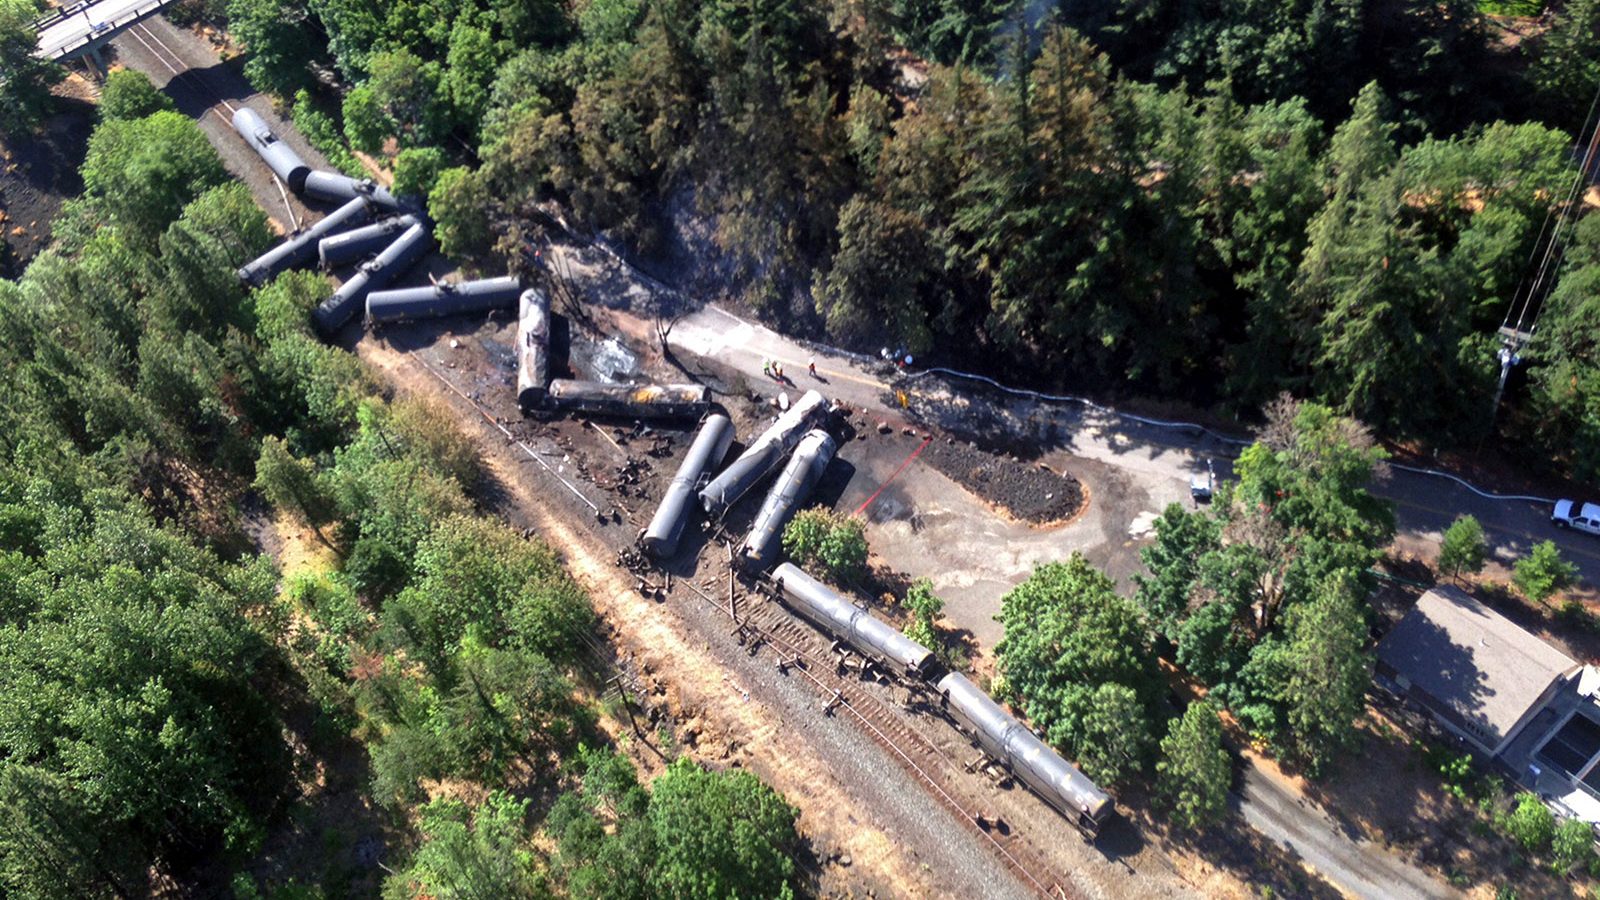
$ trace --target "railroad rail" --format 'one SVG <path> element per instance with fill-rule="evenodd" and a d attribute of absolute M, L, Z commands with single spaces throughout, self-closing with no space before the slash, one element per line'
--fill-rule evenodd
<path fill-rule="evenodd" d="M 237 107 L 216 90 L 175 51 L 146 26 L 143 22 L 139 20 L 121 32 L 132 37 L 171 73 L 173 82 L 186 77 L 186 85 L 204 100 L 212 100 L 206 111 L 218 116 L 231 128 L 232 115 L 238 111 Z M 288 213 L 293 231 L 298 232 L 301 227 L 301 222 L 290 199 L 285 186 L 276 176 L 272 175 L 273 182 Z"/>

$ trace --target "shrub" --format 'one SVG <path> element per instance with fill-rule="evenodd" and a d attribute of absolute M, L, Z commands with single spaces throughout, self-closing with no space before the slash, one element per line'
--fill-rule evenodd
<path fill-rule="evenodd" d="M 1592 826 L 1578 819 L 1565 819 L 1555 829 L 1552 848 L 1554 857 L 1561 868 L 1569 870 L 1590 865 L 1595 858 L 1594 847 L 1595 838 Z"/>
<path fill-rule="evenodd" d="M 294 125 L 318 151 L 328 158 L 329 162 L 342 173 L 354 177 L 368 177 L 365 169 L 350 151 L 338 124 L 333 117 L 318 107 L 308 90 L 302 89 L 296 92 L 291 117 Z"/>
<path fill-rule="evenodd" d="M 136 70 L 122 69 L 110 73 L 107 77 L 101 92 L 100 111 L 102 118 L 110 120 L 143 118 L 160 111 L 175 109 L 173 101 L 167 96 L 157 91 L 147 76 Z"/>
<path fill-rule="evenodd" d="M 856 579 L 864 572 L 868 551 L 863 521 L 856 517 L 849 517 L 821 508 L 813 508 L 798 513 L 784 531 L 783 544 L 785 552 L 801 565 L 820 564 L 833 580 L 842 582 Z"/>
<path fill-rule="evenodd" d="M 1550 844 L 1555 832 L 1554 815 L 1541 799 L 1529 791 L 1517 794 L 1515 808 L 1501 820 L 1501 829 L 1525 850 L 1531 853 L 1541 851 Z"/>
<path fill-rule="evenodd" d="M 1542 604 L 1554 594 L 1570 585 L 1576 576 L 1576 567 L 1562 558 L 1558 549 L 1553 541 L 1545 541 L 1535 545 L 1527 556 L 1516 562 L 1513 581 L 1519 590 L 1528 598 Z"/>

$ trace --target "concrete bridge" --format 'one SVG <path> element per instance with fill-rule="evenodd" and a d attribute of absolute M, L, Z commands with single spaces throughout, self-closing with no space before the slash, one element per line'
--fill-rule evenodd
<path fill-rule="evenodd" d="M 39 39 L 35 56 L 60 63 L 85 57 L 103 73 L 104 67 L 100 54 L 101 48 L 128 27 L 158 13 L 178 0 L 83 0 L 57 9 L 33 23 Z"/>

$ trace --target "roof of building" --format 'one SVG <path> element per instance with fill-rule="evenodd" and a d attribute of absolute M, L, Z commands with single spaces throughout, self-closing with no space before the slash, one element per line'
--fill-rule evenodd
<path fill-rule="evenodd" d="M 1572 671 L 1578 664 L 1567 655 L 1455 587 L 1438 586 L 1428 592 L 1378 646 L 1378 657 L 1435 701 L 1453 709 L 1491 748 L 1499 746 L 1555 679 Z"/>

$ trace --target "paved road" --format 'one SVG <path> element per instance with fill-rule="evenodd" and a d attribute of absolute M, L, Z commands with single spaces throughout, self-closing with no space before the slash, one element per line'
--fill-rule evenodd
<path fill-rule="evenodd" d="M 1581 577 L 1592 587 L 1600 584 L 1600 538 L 1554 528 L 1549 521 L 1550 508 L 1537 502 L 1489 500 L 1445 478 L 1393 469 L 1374 491 L 1395 503 L 1400 533 L 1434 543 L 1457 514 L 1471 513 L 1484 525 L 1494 557 L 1507 565 L 1528 552 L 1533 542 L 1555 540 L 1564 556 L 1578 565 Z M 863 408 L 883 409 L 893 393 L 889 385 L 867 368 L 847 358 L 818 355 L 818 368 L 828 385 L 818 385 L 805 374 L 809 350 L 769 329 L 744 321 L 716 307 L 707 306 L 675 323 L 668 341 L 674 346 L 716 359 L 759 383 L 762 358 L 778 359 L 799 390 L 816 385 L 832 396 Z M 1076 404 L 1041 404 L 1040 415 L 1053 418 L 1073 454 L 1151 475 L 1165 476 L 1183 484 L 1208 458 L 1216 461 L 1219 478 L 1231 474 L 1230 460 L 1238 451 L 1237 445 L 1191 431 L 1145 425 L 1115 413 L 1092 410 Z"/>
<path fill-rule="evenodd" d="M 1442 900 L 1461 896 L 1460 892 L 1434 879 L 1380 847 L 1346 834 L 1335 820 L 1306 799 L 1293 793 L 1253 766 L 1245 766 L 1242 792 L 1232 795 L 1239 812 L 1250 825 L 1266 837 L 1295 851 L 1308 865 L 1349 894 L 1373 900 Z"/>
<path fill-rule="evenodd" d="M 37 55 L 47 59 L 58 60 L 93 39 L 101 38 L 155 13 L 176 0 L 101 0 L 83 6 L 58 20 L 48 23 L 39 33 Z"/>

